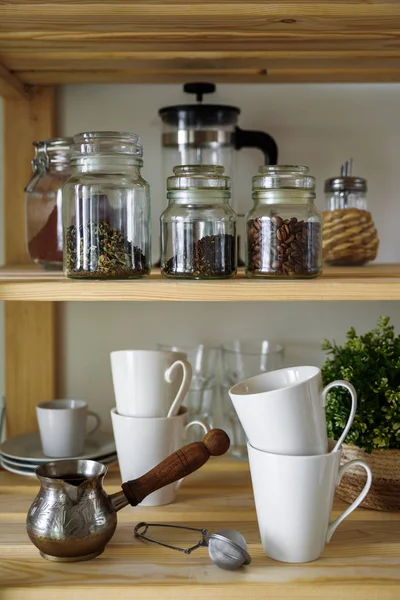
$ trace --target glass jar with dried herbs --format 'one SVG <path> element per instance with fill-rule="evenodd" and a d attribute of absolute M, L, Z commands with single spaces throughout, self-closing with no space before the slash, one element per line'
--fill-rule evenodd
<path fill-rule="evenodd" d="M 236 229 L 237 215 L 229 204 L 230 196 L 230 178 L 224 174 L 224 167 L 212 165 L 185 165 L 173 167 L 174 175 L 167 179 L 167 197 L 170 203 L 161 216 L 161 271 L 164 276 L 175 278 L 204 279 L 221 279 L 235 277 L 237 270 L 237 244 Z"/>
<path fill-rule="evenodd" d="M 89 132 L 75 135 L 71 153 L 72 175 L 63 188 L 64 260 L 64 270 L 67 277 L 76 278 L 107 279 L 126 279 L 143 277 L 149 274 L 151 262 L 150 251 L 150 204 L 149 185 L 140 175 L 143 151 L 138 135 L 115 132 Z"/>

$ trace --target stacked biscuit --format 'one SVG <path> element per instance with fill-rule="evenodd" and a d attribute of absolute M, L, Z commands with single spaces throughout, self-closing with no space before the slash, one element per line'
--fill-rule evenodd
<path fill-rule="evenodd" d="M 331 264 L 339 264 L 346 265 L 362 264 L 375 259 L 378 251 L 379 241 L 370 211 L 349 208 L 323 212 L 323 257 L 325 261 Z"/>

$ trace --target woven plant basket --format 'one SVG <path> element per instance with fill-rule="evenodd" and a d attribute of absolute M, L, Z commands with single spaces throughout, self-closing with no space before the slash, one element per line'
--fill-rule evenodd
<path fill-rule="evenodd" d="M 341 465 L 355 459 L 362 460 L 370 466 L 373 477 L 372 485 L 368 494 L 360 506 L 364 508 L 394 512 L 400 511 L 400 450 L 374 450 L 369 454 L 354 445 L 343 444 L 343 450 L 341 460 Z M 361 491 L 365 483 L 366 477 L 365 470 L 357 466 L 344 473 L 340 484 L 336 489 L 336 493 L 339 498 L 349 503 L 353 502 Z"/>
<path fill-rule="evenodd" d="M 323 227 L 322 231 L 323 243 L 323 257 L 326 262 L 333 265 L 356 265 L 363 264 L 376 258 L 379 245 L 379 241 L 376 229 L 370 212 L 354 208 L 349 208 L 323 212 Z"/>

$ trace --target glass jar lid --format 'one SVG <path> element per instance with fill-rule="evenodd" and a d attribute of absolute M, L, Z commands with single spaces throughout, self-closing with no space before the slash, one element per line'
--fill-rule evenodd
<path fill-rule="evenodd" d="M 67 137 L 59 137 L 57 138 L 51 138 L 43 140 L 34 141 L 33 145 L 35 149 L 35 156 L 32 162 L 32 167 L 35 172 L 39 171 L 41 169 L 48 169 L 50 165 L 54 165 L 58 166 L 65 165 L 69 165 L 70 159 L 70 150 L 73 143 L 73 138 Z"/>
<path fill-rule="evenodd" d="M 87 156 L 117 157 L 116 156 L 136 158 L 140 159 L 143 155 L 143 148 L 140 142 L 140 138 L 138 135 L 124 132 L 104 131 L 86 132 L 75 135 L 73 139 L 73 145 L 71 151 L 71 161 Z"/>
<path fill-rule="evenodd" d="M 167 178 L 167 190 L 205 190 L 209 189 L 220 190 L 230 190 L 231 182 L 230 177 L 224 174 L 225 170 L 223 166 L 213 165 L 181 165 L 173 167 L 174 175 Z"/>
<path fill-rule="evenodd" d="M 315 190 L 315 178 L 309 174 L 309 168 L 305 166 L 291 165 L 268 165 L 259 167 L 259 173 L 252 178 L 253 191 L 269 189 L 292 189 Z"/>

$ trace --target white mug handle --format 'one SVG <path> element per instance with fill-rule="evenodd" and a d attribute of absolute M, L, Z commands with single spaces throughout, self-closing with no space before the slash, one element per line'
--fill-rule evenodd
<path fill-rule="evenodd" d="M 327 406 L 326 405 L 327 395 L 330 390 L 334 387 L 338 386 L 346 388 L 351 394 L 352 404 L 350 413 L 349 418 L 345 427 L 340 437 L 332 451 L 336 451 L 341 445 L 346 437 L 353 423 L 357 408 L 357 394 L 355 389 L 351 383 L 347 381 L 343 380 L 337 380 L 328 384 L 324 389 L 322 393 L 322 399 L 323 407 Z"/>
<path fill-rule="evenodd" d="M 364 468 L 367 474 L 367 480 L 363 489 L 359 495 L 347 509 L 335 520 L 329 524 L 326 536 L 326 542 L 329 543 L 334 532 L 340 523 L 354 511 L 364 499 L 369 491 L 372 483 L 372 473 L 370 467 L 365 462 L 358 460 L 352 460 L 342 466 L 339 470 L 337 484 L 339 484 L 344 473 L 353 466 L 360 466 Z"/>
<path fill-rule="evenodd" d="M 169 367 L 165 373 L 165 379 L 168 383 L 172 383 L 172 375 L 177 366 L 181 366 L 183 371 L 183 375 L 181 384 L 177 394 L 168 412 L 167 417 L 169 418 L 177 415 L 184 399 L 189 389 L 191 383 L 192 377 L 192 370 L 191 365 L 188 361 L 184 360 L 177 360 Z"/>
<path fill-rule="evenodd" d="M 197 420 L 194 420 L 190 422 L 185 426 L 185 436 L 189 428 L 195 425 L 199 426 L 203 428 L 205 434 L 207 434 L 211 429 L 211 427 L 207 424 L 201 421 Z M 176 482 L 176 490 L 179 488 L 183 481 L 184 481 L 185 477 L 182 478 Z"/>
<path fill-rule="evenodd" d="M 87 416 L 90 417 L 90 416 L 94 418 L 96 422 L 93 428 L 87 432 L 87 436 L 89 436 L 93 434 L 98 430 L 101 425 L 101 419 L 99 415 L 93 411 L 88 410 L 87 412 Z"/>

